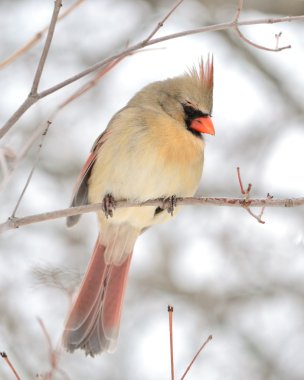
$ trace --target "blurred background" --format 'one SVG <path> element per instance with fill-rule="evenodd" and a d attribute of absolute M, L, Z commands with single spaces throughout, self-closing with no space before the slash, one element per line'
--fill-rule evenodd
<path fill-rule="evenodd" d="M 174 305 L 174 341 L 176 378 L 180 378 L 200 345 L 212 333 L 213 338 L 191 369 L 186 379 L 230 380 L 253 379 L 299 380 L 304 378 L 304 208 L 266 209 L 264 217 L 266 224 L 260 224 L 241 208 L 187 206 L 172 222 L 153 228 L 140 237 L 133 256 L 117 351 L 113 354 L 104 354 L 93 359 L 78 351 L 70 355 L 60 350 L 58 366 L 70 379 L 137 380 L 170 379 L 169 338 L 167 304 Z M 216 137 L 207 137 L 204 176 L 198 193 L 203 196 L 240 196 L 235 167 L 240 166 L 244 183 L 253 182 L 252 196 L 265 197 L 267 193 L 282 198 L 304 196 L 304 95 L 304 58 L 303 21 L 279 24 L 242 27 L 242 31 L 252 42 L 275 48 L 275 34 L 282 32 L 280 46 L 292 44 L 292 48 L 276 53 L 259 50 L 241 41 L 233 30 L 194 35 L 162 43 L 125 59 L 111 71 L 91 90 L 64 108 L 54 117 L 40 153 L 40 159 L 17 214 L 22 216 L 68 207 L 76 178 L 96 137 L 103 131 L 112 115 L 124 105 L 134 93 L 149 82 L 181 74 L 211 52 L 215 62 L 215 82 L 213 120 L 216 130 Z M 50 370 L 49 346 L 37 318 L 41 318 L 55 348 L 59 343 L 71 294 L 79 282 L 93 248 L 97 233 L 96 215 L 83 215 L 80 222 L 74 229 L 66 229 L 64 219 L 35 224 L 1 234 L 0 244 L 0 351 L 5 351 L 23 379 L 31 379 Z M 173 5 L 174 1 L 122 0 L 87 0 L 58 24 L 39 89 L 45 89 L 132 44 L 145 38 Z M 35 160 L 40 140 L 33 141 L 36 131 L 45 125 L 59 104 L 90 79 L 94 73 L 44 99 L 30 109 L 1 141 L 1 223 L 10 216 Z M 53 7 L 52 0 L 0 0 L 0 60 L 5 59 L 49 23 Z M 29 93 L 43 44 L 42 41 L 0 72 L 1 91 L 0 124 L 7 120 Z M 232 20 L 236 11 L 237 0 L 185 0 L 159 31 L 158 36 Z M 240 20 L 304 14 L 304 1 L 247 0 Z M 0 367 L 0 379 L 15 378 L 2 360 Z M 27 144 L 31 147 L 17 163 L 13 155 L 26 150 Z M 57 370 L 52 379 L 68 378 Z M 63 11 L 74 1 L 63 1 Z"/>

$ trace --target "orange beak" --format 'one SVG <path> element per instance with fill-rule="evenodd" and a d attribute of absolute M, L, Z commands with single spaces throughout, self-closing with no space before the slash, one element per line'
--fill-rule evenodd
<path fill-rule="evenodd" d="M 202 116 L 204 117 L 199 117 L 191 121 L 190 128 L 201 133 L 207 133 L 205 134 L 215 135 L 215 131 L 211 118 L 208 116 Z"/>

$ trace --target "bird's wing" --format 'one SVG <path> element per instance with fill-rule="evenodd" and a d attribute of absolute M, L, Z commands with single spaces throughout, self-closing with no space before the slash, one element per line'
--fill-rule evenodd
<path fill-rule="evenodd" d="M 96 160 L 97 154 L 99 150 L 108 137 L 109 131 L 107 130 L 98 137 L 94 143 L 89 156 L 84 165 L 77 179 L 73 192 L 73 197 L 71 202 L 70 207 L 76 207 L 82 205 L 88 204 L 88 180 L 90 176 L 92 168 Z M 72 216 L 68 216 L 66 222 L 68 227 L 75 225 L 79 220 L 81 215 L 74 215 Z"/>

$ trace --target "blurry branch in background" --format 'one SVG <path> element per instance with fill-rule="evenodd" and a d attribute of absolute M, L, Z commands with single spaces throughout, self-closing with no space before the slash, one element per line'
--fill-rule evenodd
<path fill-rule="evenodd" d="M 55 373 L 60 373 L 63 379 L 69 380 L 69 376 L 61 369 L 58 367 L 59 351 L 53 347 L 51 339 L 49 334 L 41 318 L 37 318 L 39 324 L 46 339 L 49 352 L 49 360 L 51 368 L 47 373 L 37 375 L 37 379 L 40 380 L 52 380 Z"/>
<path fill-rule="evenodd" d="M 35 129 L 32 135 L 17 149 L 13 149 L 5 145 L 0 146 L 0 162 L 1 176 L 2 176 L 0 184 L 0 191 L 4 190 L 4 189 L 8 183 L 14 172 L 22 161 L 22 160 L 26 155 L 32 147 L 35 142 L 43 135 L 46 129 L 45 124 L 49 124 L 52 122 L 48 120 L 46 123 L 44 121 L 39 127 Z"/>
<path fill-rule="evenodd" d="M 175 198 L 176 206 L 187 205 L 206 206 L 210 205 L 217 206 L 238 207 L 242 207 L 246 209 L 250 207 L 295 207 L 304 205 L 304 197 L 296 198 L 286 198 L 284 199 L 269 197 L 263 198 L 239 198 L 217 197 L 193 197 Z M 0 233 L 1 233 L 27 225 L 56 219 L 71 216 L 93 212 L 102 211 L 104 207 L 104 202 L 101 203 L 91 204 L 63 209 L 24 217 L 18 217 L 10 218 L 5 222 L 0 224 Z M 148 206 L 159 207 L 169 210 L 172 205 L 170 196 L 169 198 L 161 198 L 148 200 L 144 202 L 139 202 L 127 200 L 115 200 L 114 203 L 115 209 L 129 207 L 143 207 Z"/>
<path fill-rule="evenodd" d="M 48 30 L 49 29 L 49 25 L 48 25 L 34 35 L 36 36 L 32 38 L 20 48 L 4 60 L 0 62 L 0 70 L 4 68 L 13 62 L 27 52 L 32 48 L 41 40 L 43 36 Z M 77 1 L 64 11 L 62 13 L 58 18 L 58 22 L 59 21 L 63 19 L 67 16 L 80 5 L 86 0 L 77 0 Z"/>
<path fill-rule="evenodd" d="M 51 124 L 51 122 L 47 120 L 47 124 L 43 132 L 41 137 L 41 141 L 38 147 L 38 151 L 37 151 L 35 160 L 31 170 L 24 187 L 22 191 L 14 209 L 12 213 L 12 217 L 14 218 L 17 211 L 19 207 L 26 190 L 30 182 L 37 165 L 39 161 L 40 157 L 41 148 L 42 148 L 45 137 Z"/>
<path fill-rule="evenodd" d="M 149 46 L 162 42 L 190 35 L 207 32 L 231 29 L 237 30 L 240 37 L 247 43 L 253 44 L 242 35 L 239 30 L 239 26 L 246 26 L 262 24 L 270 24 L 295 21 L 304 21 L 304 15 L 300 16 L 292 16 L 277 18 L 258 19 L 246 21 L 239 21 L 239 17 L 242 9 L 243 2 L 240 0 L 238 6 L 235 18 L 230 22 L 198 28 L 176 33 L 153 39 L 152 38 L 163 25 L 165 21 L 169 18 L 175 10 L 182 2 L 182 0 L 177 1 L 166 15 L 157 25 L 149 35 L 140 42 L 124 49 L 120 52 L 104 60 L 98 62 L 77 74 L 41 92 L 37 92 L 39 82 L 52 38 L 61 4 L 60 0 L 56 0 L 52 18 L 43 51 L 32 87 L 32 90 L 26 99 L 22 104 L 2 127 L 0 130 L 0 138 L 2 138 L 20 118 L 31 106 L 39 100 L 82 78 L 91 73 L 118 59 L 122 59 L 137 51 Z M 284 47 L 277 47 L 270 51 L 278 51 L 292 47 L 289 45 Z"/>
<path fill-rule="evenodd" d="M 6 353 L 4 352 L 0 352 L 0 355 L 8 365 L 13 373 L 15 377 L 17 380 L 21 380 L 21 379 L 13 365 L 9 359 Z"/>

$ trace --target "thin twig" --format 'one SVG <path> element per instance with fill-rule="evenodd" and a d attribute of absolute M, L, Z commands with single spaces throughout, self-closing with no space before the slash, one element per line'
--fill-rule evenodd
<path fill-rule="evenodd" d="M 296 198 L 287 198 L 283 199 L 277 198 L 251 198 L 247 200 L 243 198 L 215 197 L 186 197 L 184 198 L 176 198 L 176 202 L 177 206 L 196 205 L 205 206 L 209 206 L 244 207 L 296 207 L 304 205 L 304 197 Z M 69 208 L 27 216 L 20 218 L 10 218 L 5 222 L 0 224 L 0 233 L 27 225 L 47 221 L 53 220 L 65 217 L 93 212 L 101 211 L 103 207 L 103 203 L 95 203 L 97 204 L 92 204 Z M 137 202 L 125 200 L 119 200 L 115 201 L 115 208 L 134 207 L 143 207 L 147 206 L 162 207 L 167 198 L 159 198 L 145 201 L 146 202 Z"/>
<path fill-rule="evenodd" d="M 242 194 L 245 195 L 246 193 L 244 189 L 240 173 L 240 169 L 241 168 L 237 167 L 237 173 L 240 189 Z"/>
<path fill-rule="evenodd" d="M 169 321 L 169 327 L 170 345 L 170 357 L 171 375 L 171 380 L 174 380 L 174 363 L 173 344 L 173 306 L 168 305 Z"/>
<path fill-rule="evenodd" d="M 276 39 L 276 41 L 275 48 L 269 48 L 259 44 L 255 43 L 250 40 L 240 31 L 239 26 L 240 25 L 239 20 L 243 7 L 243 0 L 239 0 L 236 14 L 234 20 L 235 25 L 235 29 L 237 33 L 241 40 L 242 40 L 248 44 L 258 49 L 274 52 L 278 52 L 287 49 L 291 48 L 291 45 L 287 45 L 282 47 L 279 47 L 279 38 L 281 34 L 275 35 Z"/>
<path fill-rule="evenodd" d="M 130 53 L 143 48 L 149 46 L 162 42 L 195 34 L 229 29 L 242 26 L 246 26 L 266 24 L 270 24 L 304 20 L 304 15 L 300 16 L 291 16 L 279 18 L 256 19 L 247 21 L 238 22 L 237 24 L 233 21 L 231 22 L 213 25 L 184 31 L 149 40 L 145 43 L 143 43 L 144 40 L 102 61 L 98 62 L 77 74 L 37 94 L 36 98 L 27 98 L 22 104 L 0 129 L 0 140 L 20 118 L 34 103 L 43 98 L 82 78 L 87 75 L 99 69 L 120 57 L 129 55 Z"/>
<path fill-rule="evenodd" d="M 53 353 L 54 349 L 53 348 L 51 339 L 49 334 L 46 328 L 42 319 L 38 317 L 37 316 L 37 320 L 39 324 L 46 339 L 49 351 L 50 359 L 51 364 L 52 362 L 52 368 L 54 365 L 55 369 L 57 365 L 57 360 L 53 360 Z"/>
<path fill-rule="evenodd" d="M 280 37 L 282 36 L 282 32 L 280 32 L 276 34 L 275 35 L 276 42 L 275 47 L 277 49 L 279 49 L 279 45 Z"/>
<path fill-rule="evenodd" d="M 164 24 L 167 20 L 177 8 L 184 0 L 178 0 L 174 6 L 172 8 L 165 16 L 156 26 L 147 38 L 142 42 L 144 46 L 148 41 L 150 41 L 152 38 L 159 30 Z"/>
<path fill-rule="evenodd" d="M 50 336 L 42 319 L 38 317 L 37 318 L 38 322 L 46 339 L 48 347 L 49 353 L 49 357 L 51 369 L 46 373 L 37 377 L 45 380 L 49 380 L 53 379 L 53 376 L 55 372 L 60 373 L 65 379 L 69 379 L 68 375 L 63 370 L 58 367 L 58 352 L 53 346 Z"/>
<path fill-rule="evenodd" d="M 246 192 L 244 189 L 242 181 L 239 167 L 237 167 L 237 175 L 240 187 L 241 192 L 244 196 L 245 204 L 244 202 L 243 208 L 253 217 L 261 224 L 265 224 L 265 221 L 261 220 L 266 206 L 266 204 L 262 205 L 262 207 L 261 211 L 259 215 L 257 215 L 250 209 L 249 205 L 250 197 L 250 193 L 252 188 L 252 184 L 250 183 L 249 182 Z M 266 200 L 267 199 L 271 199 L 273 198 L 268 192 Z"/>
<path fill-rule="evenodd" d="M 263 224 L 265 224 L 265 221 L 262 220 L 260 215 L 256 215 L 249 207 L 244 207 L 247 212 L 260 223 Z M 263 206 L 262 210 L 263 209 L 264 212 L 266 206 Z"/>
<path fill-rule="evenodd" d="M 30 96 L 36 96 L 38 87 L 39 85 L 43 70 L 47 57 L 50 47 L 54 33 L 57 21 L 61 6 L 62 6 L 61 0 L 55 0 L 53 13 L 47 35 L 46 39 L 40 59 L 37 68 L 30 93 Z"/>
<path fill-rule="evenodd" d="M 14 374 L 16 379 L 18 380 L 22 380 L 21 379 L 19 375 L 5 352 L 0 352 L 0 356 L 4 359 Z"/>
<path fill-rule="evenodd" d="M 15 215 L 19 207 L 23 197 L 25 193 L 30 182 L 34 172 L 39 161 L 41 149 L 42 148 L 45 137 L 51 124 L 51 122 L 49 121 L 47 121 L 47 125 L 44 130 L 41 137 L 41 141 L 38 147 L 38 149 L 34 163 L 26 182 L 24 187 L 22 191 L 14 209 L 12 213 L 11 218 L 15 218 Z"/>
<path fill-rule="evenodd" d="M 239 0 L 238 3 L 237 9 L 234 21 L 236 23 L 238 23 L 239 19 L 240 16 L 243 8 L 243 0 Z"/>
<path fill-rule="evenodd" d="M 276 37 L 276 41 L 275 48 L 270 48 L 253 42 L 246 37 L 244 35 L 236 25 L 236 31 L 238 34 L 240 38 L 248 44 L 258 49 L 273 52 L 279 52 L 286 49 L 290 49 L 291 47 L 291 45 L 287 45 L 280 47 L 278 47 L 278 40 Z"/>
<path fill-rule="evenodd" d="M 21 146 L 16 149 L 13 149 L 9 147 L 1 147 L 0 157 L 1 167 L 3 173 L 2 177 L 3 177 L 2 181 L 0 184 L 0 191 L 2 191 L 8 183 L 14 172 L 18 167 L 22 160 L 38 138 L 40 137 L 45 129 L 45 122 L 37 128 L 35 128 L 33 132 Z"/>
<path fill-rule="evenodd" d="M 212 335 L 209 335 L 209 336 L 199 349 L 195 355 L 187 368 L 185 372 L 181 378 L 181 380 L 184 380 L 187 374 L 195 361 L 201 352 L 209 342 L 213 339 Z"/>

